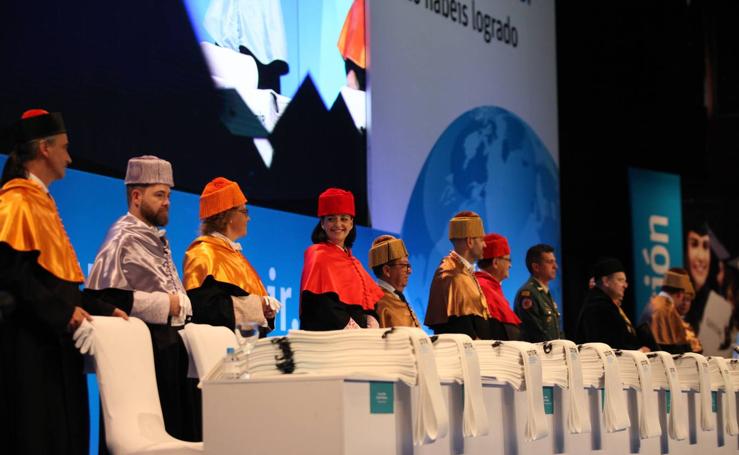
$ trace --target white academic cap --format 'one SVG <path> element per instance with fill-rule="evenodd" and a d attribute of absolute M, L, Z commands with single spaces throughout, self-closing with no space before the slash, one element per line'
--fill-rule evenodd
<path fill-rule="evenodd" d="M 128 162 L 125 180 L 125 185 L 137 185 L 164 184 L 173 187 L 174 185 L 172 168 L 171 163 L 152 155 L 142 156 L 131 158 Z"/>

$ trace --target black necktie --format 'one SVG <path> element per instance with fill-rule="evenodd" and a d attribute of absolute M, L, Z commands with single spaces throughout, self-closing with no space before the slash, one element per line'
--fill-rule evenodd
<path fill-rule="evenodd" d="M 404 295 L 401 291 L 395 290 L 395 294 L 404 302 L 408 302 L 407 301 Z"/>

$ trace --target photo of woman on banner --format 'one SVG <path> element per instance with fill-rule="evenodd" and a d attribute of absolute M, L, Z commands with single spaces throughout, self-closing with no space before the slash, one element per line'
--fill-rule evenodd
<path fill-rule="evenodd" d="M 684 319 L 698 335 L 706 355 L 729 355 L 734 328 L 735 301 L 726 299 L 727 295 L 722 290 L 728 289 L 729 275 L 725 261 L 729 258 L 729 254 L 714 234 L 704 217 L 686 212 L 684 228 L 686 266 L 695 289 L 695 298 Z M 729 292 L 733 296 L 735 292 Z"/>

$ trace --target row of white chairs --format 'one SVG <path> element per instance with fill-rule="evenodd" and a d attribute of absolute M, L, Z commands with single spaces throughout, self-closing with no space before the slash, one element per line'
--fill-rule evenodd
<path fill-rule="evenodd" d="M 95 329 L 95 347 L 94 362 L 101 399 L 107 446 L 113 454 L 155 454 L 160 455 L 195 454 L 203 452 L 203 444 L 183 441 L 174 438 L 166 432 L 157 388 L 153 354 L 149 329 L 141 320 L 131 317 L 128 321 L 112 317 L 96 317 L 94 321 Z M 204 376 L 223 356 L 227 348 L 237 346 L 235 334 L 226 328 L 194 324 L 188 324 L 181 332 L 196 367 L 198 377 Z"/>

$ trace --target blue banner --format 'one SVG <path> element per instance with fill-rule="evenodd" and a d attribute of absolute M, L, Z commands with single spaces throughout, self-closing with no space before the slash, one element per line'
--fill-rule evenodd
<path fill-rule="evenodd" d="M 631 201 L 634 275 L 629 281 L 634 290 L 637 311 L 635 320 L 638 320 L 644 308 L 649 302 L 653 294 L 658 293 L 668 268 L 683 266 L 681 193 L 680 175 L 678 175 L 633 168 L 629 168 L 630 203 Z"/>

